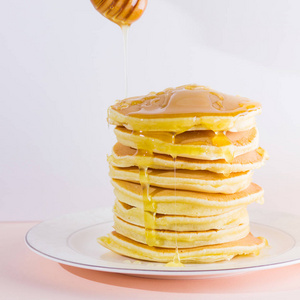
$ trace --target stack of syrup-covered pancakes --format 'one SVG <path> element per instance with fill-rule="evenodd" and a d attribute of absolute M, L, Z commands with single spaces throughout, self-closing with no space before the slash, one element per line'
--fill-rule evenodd
<path fill-rule="evenodd" d="M 257 254 L 267 244 L 263 237 L 254 237 L 250 232 L 247 205 L 253 202 L 263 203 L 263 189 L 251 181 L 253 169 L 259 168 L 267 158 L 266 152 L 258 146 L 258 131 L 255 125 L 255 116 L 261 112 L 261 105 L 246 98 L 227 95 L 203 86 L 188 85 L 175 88 L 170 88 L 158 93 L 153 92 L 145 96 L 129 98 L 119 101 L 108 109 L 108 122 L 116 126 L 114 131 L 118 141 L 108 159 L 110 166 L 110 174 L 116 198 L 114 209 L 114 231 L 98 240 L 100 244 L 119 254 L 138 259 L 159 262 L 169 262 L 169 266 L 180 266 L 180 262 L 185 263 L 201 263 L 228 260 L 238 255 Z"/>

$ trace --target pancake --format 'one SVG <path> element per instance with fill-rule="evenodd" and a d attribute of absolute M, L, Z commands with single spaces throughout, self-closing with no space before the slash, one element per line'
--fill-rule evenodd
<path fill-rule="evenodd" d="M 239 240 L 217 245 L 194 247 L 195 248 L 178 249 L 181 263 L 211 263 L 224 260 L 229 260 L 238 255 L 258 255 L 260 250 L 267 245 L 267 241 L 263 238 L 257 237 L 259 238 L 254 237 L 250 232 L 247 236 Z M 106 237 L 102 237 L 98 238 L 98 242 L 103 246 L 112 251 L 119 254 L 133 258 L 147 261 L 162 262 L 164 263 L 172 261 L 176 253 L 176 249 L 170 249 L 153 247 L 134 241 L 121 235 L 116 232 L 112 232 Z"/>
<path fill-rule="evenodd" d="M 212 193 L 217 193 L 232 194 L 248 187 L 251 181 L 252 175 L 252 171 L 236 173 L 232 173 L 227 176 L 221 174 L 208 171 L 194 170 L 183 170 L 185 169 L 176 170 L 176 173 L 172 170 L 147 169 L 147 173 L 148 183 L 152 186 L 181 190 L 188 190 Z M 141 178 L 139 168 L 135 167 L 121 168 L 110 166 L 109 174 L 111 178 L 129 181 L 139 183 Z"/>
<path fill-rule="evenodd" d="M 151 198 L 155 205 L 153 212 L 160 214 L 171 215 L 200 216 L 210 216 L 219 215 L 233 209 L 247 205 L 254 202 L 263 203 L 263 189 L 252 182 L 247 189 L 233 194 L 221 194 L 207 193 L 179 190 L 174 190 L 155 187 L 149 187 L 149 195 Z M 144 209 L 144 205 L 143 190 L 140 184 L 119 180 L 112 180 L 115 195 L 118 200 L 129 205 L 142 209 Z"/>
<path fill-rule="evenodd" d="M 150 230 L 150 239 L 147 237 L 145 228 L 128 223 L 120 219 L 116 216 L 114 216 L 114 227 L 115 231 L 131 239 L 141 243 L 158 247 L 171 248 L 176 248 L 176 244 L 180 248 L 188 248 L 206 245 L 210 245 L 223 243 L 240 239 L 248 235 L 249 231 L 249 224 L 241 224 L 237 226 L 225 229 L 217 230 L 181 232 L 168 231 L 164 230 Z"/>
<path fill-rule="evenodd" d="M 263 189 L 252 182 L 252 170 L 261 167 L 268 156 L 262 148 L 258 148 L 259 133 L 255 125 L 255 116 L 261 112 L 261 105 L 246 98 L 224 94 L 203 86 L 188 85 L 175 88 L 170 88 L 158 93 L 152 92 L 145 96 L 128 98 L 117 102 L 108 109 L 108 123 L 116 125 L 114 132 L 118 141 L 108 159 L 114 192 L 116 198 L 114 208 L 114 231 L 107 236 L 99 238 L 98 242 L 105 247 L 117 253 L 134 258 L 158 262 L 169 262 L 167 266 L 184 266 L 180 263 L 204 263 L 228 260 L 238 255 L 257 254 L 267 244 L 264 238 L 255 238 L 250 232 L 247 205 L 253 202 L 263 204 Z"/>
<path fill-rule="evenodd" d="M 188 85 L 175 88 L 170 88 L 158 93 L 153 92 L 145 96 L 134 97 L 125 99 L 110 107 L 108 111 L 108 119 L 109 123 L 120 126 L 125 126 L 127 129 L 137 131 L 160 131 L 181 132 L 189 130 L 200 130 L 227 131 L 242 131 L 250 129 L 255 126 L 255 116 L 261 112 L 261 105 L 244 97 L 227 95 L 203 86 L 191 85 Z"/>
<path fill-rule="evenodd" d="M 183 215 L 171 215 L 155 214 L 155 221 L 154 225 L 152 229 L 162 230 L 177 231 L 203 231 L 215 229 L 225 229 L 234 227 L 240 224 L 249 224 L 249 219 L 246 207 L 242 206 L 231 210 L 227 212 L 220 215 L 209 216 L 203 217 L 191 217 Z M 144 210 L 121 202 L 116 200 L 114 208 L 114 215 L 123 220 L 127 222 L 141 227 L 145 227 L 144 214 Z"/>
<path fill-rule="evenodd" d="M 258 132 L 255 127 L 247 131 L 239 132 L 227 132 L 225 137 L 226 139 L 225 145 L 221 145 L 214 143 L 216 134 L 212 131 L 187 131 L 176 136 L 170 132 L 138 132 L 129 130 L 124 127 L 116 127 L 114 131 L 118 141 L 123 145 L 137 149 L 141 149 L 151 153 L 159 153 L 171 155 L 173 157 L 178 156 L 192 158 L 209 160 L 224 159 L 227 161 L 232 161 L 234 157 L 238 156 L 257 149 L 258 145 Z"/>
<path fill-rule="evenodd" d="M 181 157 L 177 156 L 175 160 L 170 155 L 154 153 L 153 154 L 145 153 L 121 144 L 122 143 L 116 143 L 113 148 L 112 153 L 108 158 L 108 162 L 115 167 L 123 167 L 123 168 L 135 166 L 145 167 L 146 166 L 156 169 L 170 169 L 174 170 L 174 168 L 178 169 L 197 170 L 206 170 L 214 172 L 227 174 L 235 172 L 243 172 L 259 168 L 263 165 L 268 156 L 266 152 L 261 148 L 257 149 L 236 157 L 229 163 L 222 159 L 216 160 L 203 160 Z"/>

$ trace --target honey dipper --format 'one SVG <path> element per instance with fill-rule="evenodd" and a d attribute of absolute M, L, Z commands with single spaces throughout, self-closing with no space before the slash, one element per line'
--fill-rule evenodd
<path fill-rule="evenodd" d="M 130 26 L 134 22 L 140 18 L 146 8 L 147 4 L 147 0 L 91 0 L 92 3 L 97 11 L 101 13 L 106 18 L 122 27 L 123 26 Z"/>

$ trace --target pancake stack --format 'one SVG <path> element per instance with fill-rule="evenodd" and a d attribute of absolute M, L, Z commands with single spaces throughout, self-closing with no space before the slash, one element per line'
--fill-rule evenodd
<path fill-rule="evenodd" d="M 158 93 L 153 92 L 145 96 L 129 98 L 119 101 L 108 109 L 108 122 L 116 126 L 114 131 L 118 141 L 108 159 L 110 166 L 110 174 L 116 198 L 114 209 L 114 231 L 107 236 L 98 238 L 100 244 L 119 254 L 138 259 L 159 262 L 166 262 L 170 266 L 181 266 L 181 263 L 201 263 L 228 260 L 238 255 L 257 254 L 267 244 L 263 237 L 254 237 L 250 232 L 247 205 L 253 202 L 263 203 L 263 189 L 251 181 L 253 170 L 262 166 L 267 157 L 266 152 L 258 146 L 258 131 L 255 125 L 255 116 L 261 112 L 261 105 L 246 98 L 227 95 L 203 86 L 187 85 L 175 88 L 170 88 Z"/>

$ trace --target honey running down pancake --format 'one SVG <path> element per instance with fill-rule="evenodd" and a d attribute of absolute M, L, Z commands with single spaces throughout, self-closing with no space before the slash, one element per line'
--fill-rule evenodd
<path fill-rule="evenodd" d="M 151 230 L 151 235 L 147 237 L 145 228 L 128 223 L 124 221 L 116 216 L 114 216 L 114 229 L 120 234 L 135 241 L 157 247 L 172 248 L 188 248 L 206 245 L 219 244 L 240 239 L 248 235 L 249 231 L 249 224 L 240 224 L 236 226 L 224 229 L 203 231 L 184 231 L 178 232 L 163 230 L 157 230 L 155 229 Z"/>
<path fill-rule="evenodd" d="M 246 237 L 235 241 L 216 245 L 195 247 L 193 248 L 177 249 L 182 263 L 210 263 L 225 260 L 229 260 L 238 255 L 258 255 L 261 249 L 267 245 L 267 241 L 263 238 L 257 237 L 259 238 L 254 237 L 250 232 Z M 116 253 L 133 258 L 149 261 L 160 262 L 171 262 L 176 254 L 176 250 L 172 249 L 153 247 L 131 240 L 115 232 L 111 232 L 107 237 L 102 237 L 98 238 L 98 242 L 105 247 Z"/>
<path fill-rule="evenodd" d="M 221 214 L 242 206 L 255 202 L 262 204 L 263 202 L 263 189 L 252 182 L 247 189 L 233 194 L 218 194 L 197 192 L 181 190 L 174 190 L 155 187 L 149 187 L 149 196 L 155 205 L 152 209 L 152 212 L 168 215 L 203 216 L 212 216 Z M 117 199 L 122 202 L 127 204 L 144 210 L 143 188 L 140 184 L 119 180 L 112 180 L 112 184 L 114 188 L 114 192 Z"/>
<path fill-rule="evenodd" d="M 252 171 L 237 173 L 232 173 L 227 176 L 221 174 L 208 171 L 194 170 L 186 170 L 182 169 L 176 171 L 176 176 L 174 176 L 174 171 L 168 170 L 148 169 L 147 172 L 148 183 L 152 186 L 162 187 L 172 189 L 198 191 L 212 193 L 217 193 L 232 194 L 248 187 L 251 181 L 252 175 Z M 138 167 L 121 168 L 110 166 L 110 170 L 109 174 L 111 178 L 129 181 L 139 183 L 140 181 L 140 173 Z"/>
<path fill-rule="evenodd" d="M 200 130 L 227 131 L 242 131 L 250 129 L 255 126 L 255 116 L 261 112 L 261 105 L 244 97 L 227 95 L 203 86 L 193 85 L 187 85 L 175 88 L 170 88 L 158 93 L 153 92 L 145 96 L 128 98 L 118 102 L 109 108 L 108 113 L 108 119 L 111 124 L 124 126 L 130 130 L 139 131 L 158 131 L 181 132 L 189 130 Z"/>
<path fill-rule="evenodd" d="M 249 224 L 249 218 L 246 207 L 242 206 L 231 210 L 223 214 L 203 217 L 199 217 L 182 215 L 172 215 L 156 214 L 154 223 L 152 229 L 175 231 L 203 231 L 217 229 L 226 229 L 234 227 L 240 224 Z M 145 227 L 144 213 L 143 209 L 126 204 L 116 200 L 114 208 L 114 215 L 127 222 L 141 227 Z"/>
<path fill-rule="evenodd" d="M 255 127 L 249 130 L 241 132 L 227 132 L 221 145 L 219 145 L 216 138 L 216 134 L 212 131 L 187 131 L 181 134 L 175 135 L 170 132 L 160 132 L 156 131 L 152 132 L 145 132 L 141 133 L 136 131 L 132 132 L 124 127 L 116 127 L 114 131 L 118 141 L 122 144 L 126 146 L 152 153 L 159 153 L 171 155 L 173 158 L 178 156 L 192 158 L 209 160 L 224 159 L 227 161 L 232 161 L 234 157 L 238 156 L 257 149 L 258 145 L 258 132 Z"/>
<path fill-rule="evenodd" d="M 141 167 L 147 167 L 157 169 L 163 169 L 174 170 L 174 168 L 178 169 L 197 170 L 206 170 L 219 173 L 229 174 L 235 172 L 243 172 L 259 168 L 263 165 L 268 156 L 266 152 L 261 148 L 252 151 L 236 157 L 229 163 L 222 159 L 216 160 L 203 160 L 181 157 L 177 156 L 175 160 L 170 155 L 153 153 L 153 154 L 142 152 L 136 149 L 125 146 L 120 143 L 116 143 L 113 148 L 112 154 L 107 158 L 110 164 L 116 167 L 130 167 L 134 166 Z"/>

